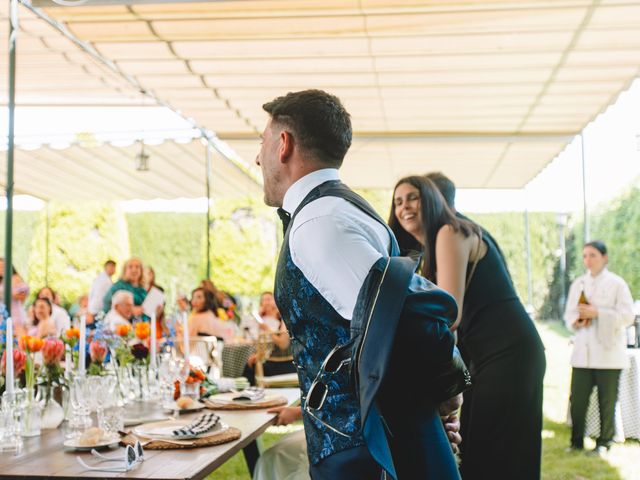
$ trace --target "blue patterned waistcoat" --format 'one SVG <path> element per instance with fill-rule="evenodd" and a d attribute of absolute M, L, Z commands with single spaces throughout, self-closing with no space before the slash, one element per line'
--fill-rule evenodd
<path fill-rule="evenodd" d="M 321 367 L 323 361 L 335 346 L 348 343 L 351 337 L 350 322 L 346 320 L 330 305 L 293 262 L 289 246 L 289 228 L 286 229 L 278 263 L 275 284 L 275 300 L 291 337 L 291 347 L 299 378 L 302 396 L 303 419 L 308 448 L 308 455 L 312 465 L 335 453 L 365 444 L 362 434 L 359 407 L 354 391 L 354 387 L 350 385 L 348 368 L 344 368 L 332 375 L 323 378 L 328 387 L 327 397 L 321 409 L 312 413 L 327 425 L 324 425 L 304 410 L 307 393 Z M 327 195 L 343 197 L 366 211 L 373 211 L 364 200 L 360 199 L 347 187 L 339 181 L 328 181 L 313 189 L 302 202 L 292 216 L 291 225 L 296 214 L 306 205 L 314 200 Z"/>

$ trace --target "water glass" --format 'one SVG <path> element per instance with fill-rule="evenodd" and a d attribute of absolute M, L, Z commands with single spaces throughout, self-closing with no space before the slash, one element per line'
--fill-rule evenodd
<path fill-rule="evenodd" d="M 117 404 L 113 404 L 98 411 L 98 426 L 108 434 L 116 434 L 120 431 L 124 431 L 124 407 Z"/>

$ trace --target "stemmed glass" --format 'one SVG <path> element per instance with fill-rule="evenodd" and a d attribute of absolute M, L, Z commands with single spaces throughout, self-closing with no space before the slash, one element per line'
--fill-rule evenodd
<path fill-rule="evenodd" d="M 67 436 L 71 438 L 77 437 L 81 432 L 90 427 L 92 423 L 89 412 L 91 393 L 90 383 L 85 375 L 77 375 L 72 378 L 70 388 L 70 401 L 72 409 L 72 415 L 69 424 L 69 430 Z"/>

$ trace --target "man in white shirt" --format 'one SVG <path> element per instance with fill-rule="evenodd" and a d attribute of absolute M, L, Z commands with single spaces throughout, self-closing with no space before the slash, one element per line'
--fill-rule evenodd
<path fill-rule="evenodd" d="M 119 290 L 113 294 L 110 312 L 105 316 L 104 321 L 105 327 L 109 330 L 114 331 L 118 325 L 124 324 L 131 325 L 130 321 L 133 316 L 133 310 L 134 302 L 133 295 L 131 292 L 124 290 Z"/>
<path fill-rule="evenodd" d="M 104 297 L 113 284 L 111 278 L 115 272 L 116 264 L 113 260 L 107 260 L 104 265 L 104 269 L 95 279 L 92 284 L 89 295 L 89 300 L 87 324 L 91 324 L 96 314 L 102 311 Z"/>
<path fill-rule="evenodd" d="M 262 145 L 255 162 L 263 169 L 265 204 L 276 207 L 285 227 L 285 238 L 276 280 L 276 300 L 292 339 L 292 348 L 301 383 L 303 415 L 312 478 L 380 478 L 383 469 L 393 475 L 385 452 L 374 458 L 374 451 L 384 440 L 377 436 L 374 443 L 365 443 L 357 409 L 353 407 L 355 392 L 347 380 L 338 378 L 340 366 L 332 373 L 329 361 L 335 347 L 349 339 L 349 328 L 364 282 L 379 259 L 388 257 L 392 235 L 383 223 L 351 202 L 338 196 L 313 196 L 320 186 L 339 181 L 338 169 L 351 143 L 351 126 L 349 115 L 336 97 L 316 89 L 288 94 L 264 105 L 270 117 L 262 136 Z M 442 479 L 459 478 L 448 443 L 441 458 L 442 474 L 428 477 Z M 421 454 L 427 446 L 416 440 L 415 451 Z M 322 375 L 331 375 L 330 388 Z M 314 406 L 313 396 L 318 397 L 318 406 Z"/>

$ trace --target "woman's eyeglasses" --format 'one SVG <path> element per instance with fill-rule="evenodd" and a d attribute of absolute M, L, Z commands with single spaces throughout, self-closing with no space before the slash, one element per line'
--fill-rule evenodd
<path fill-rule="evenodd" d="M 124 460 L 124 465 L 120 466 L 90 466 L 85 463 L 81 457 L 76 457 L 78 462 L 85 468 L 89 470 L 99 471 L 120 472 L 127 472 L 133 469 L 136 465 L 144 460 L 144 451 L 140 442 L 137 440 L 134 446 L 126 445 L 124 458 L 120 454 L 113 456 L 108 456 L 101 454 L 93 448 L 90 453 L 101 462 L 121 462 Z"/>

